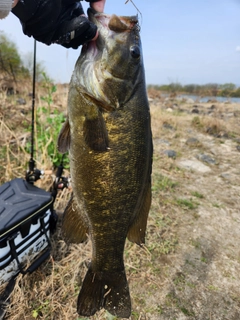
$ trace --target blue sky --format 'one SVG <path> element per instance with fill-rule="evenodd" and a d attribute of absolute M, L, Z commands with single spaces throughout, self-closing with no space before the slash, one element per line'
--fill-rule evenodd
<path fill-rule="evenodd" d="M 133 0 L 136 5 L 142 13 L 141 31 L 147 84 L 167 84 L 173 82 L 179 82 L 183 84 L 194 83 L 198 84 L 211 83 L 223 83 L 232 82 L 240 86 L 240 0 Z M 56 45 L 48 46 L 38 43 L 37 48 L 37 60 L 43 64 L 51 78 L 58 82 L 69 82 L 72 72 L 80 50 L 66 49 Z M 17 46 L 23 58 L 33 50 L 33 40 L 22 34 L 20 21 L 11 13 L 6 19 L 0 21 L 0 28 Z M 138 13 L 130 1 L 125 5 L 126 0 L 107 0 L 105 9 L 105 13 L 112 13 L 124 15 L 133 15 Z M 81 2 L 87 8 L 87 3 Z"/>

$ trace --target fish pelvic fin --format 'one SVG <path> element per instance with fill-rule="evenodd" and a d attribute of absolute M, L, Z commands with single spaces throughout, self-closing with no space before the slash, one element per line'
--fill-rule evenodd
<path fill-rule="evenodd" d="M 84 216 L 83 210 L 80 209 L 74 196 L 73 194 L 65 210 L 63 215 L 62 230 L 62 236 L 66 243 L 81 243 L 87 240 L 88 238 L 87 234 L 89 233 L 89 229 L 88 224 L 87 217 Z"/>
<path fill-rule="evenodd" d="M 109 144 L 108 133 L 106 127 L 105 121 L 101 112 L 102 111 L 98 111 L 97 117 L 89 119 L 87 117 L 84 122 L 83 129 L 85 142 L 90 149 L 97 152 L 105 152 L 108 150 Z"/>
<path fill-rule="evenodd" d="M 148 183 L 148 184 L 143 195 L 143 199 L 138 212 L 135 218 L 129 228 L 127 236 L 130 241 L 140 245 L 145 243 L 145 236 L 149 211 L 151 204 L 151 183 Z"/>
<path fill-rule="evenodd" d="M 70 132 L 70 126 L 68 118 L 63 125 L 63 126 L 59 134 L 57 143 L 58 151 L 61 153 L 65 153 L 69 150 L 70 146 L 71 137 Z"/>
<path fill-rule="evenodd" d="M 94 273 L 90 266 L 83 282 L 81 290 L 78 297 L 77 308 L 79 315 L 88 317 L 93 315 L 102 308 L 104 308 L 113 315 L 118 317 L 125 318 L 129 318 L 131 314 L 131 303 L 128 285 L 126 277 L 125 270 L 118 272 L 98 272 Z"/>

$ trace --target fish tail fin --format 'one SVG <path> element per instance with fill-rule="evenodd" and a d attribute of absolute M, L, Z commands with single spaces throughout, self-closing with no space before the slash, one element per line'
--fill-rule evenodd
<path fill-rule="evenodd" d="M 128 285 L 126 277 L 125 270 L 118 272 L 98 272 L 94 273 L 90 267 L 87 273 L 83 282 L 81 290 L 78 297 L 77 310 L 80 316 L 93 316 L 96 312 L 102 308 L 104 308 L 113 315 L 124 318 L 130 317 L 131 313 L 131 303 Z"/>

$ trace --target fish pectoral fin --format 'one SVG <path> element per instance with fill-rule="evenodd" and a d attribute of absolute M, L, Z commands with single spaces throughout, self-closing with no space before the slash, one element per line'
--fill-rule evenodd
<path fill-rule="evenodd" d="M 113 315 L 118 317 L 125 318 L 129 318 L 131 314 L 131 303 L 129 289 L 126 277 L 125 270 L 118 272 L 108 272 L 104 271 L 100 272 L 93 272 L 90 266 L 83 282 L 81 290 L 78 297 L 77 310 L 79 315 L 88 317 L 93 315 L 102 308 L 104 308 Z"/>
<path fill-rule="evenodd" d="M 130 226 L 127 236 L 130 241 L 140 245 L 145 243 L 145 236 L 147 224 L 148 215 L 151 204 L 151 183 L 149 183 L 145 190 L 143 197 L 142 204 L 141 202 L 140 208 L 134 220 Z"/>
<path fill-rule="evenodd" d="M 96 118 L 90 119 L 85 119 L 83 127 L 83 130 L 85 142 L 90 149 L 94 151 L 100 152 L 104 152 L 108 150 L 109 145 L 108 134 L 105 122 L 101 112 L 99 111 L 98 110 L 98 115 Z"/>
<path fill-rule="evenodd" d="M 65 210 L 63 215 L 62 230 L 62 235 L 64 240 L 68 243 L 81 243 L 87 240 L 88 236 L 86 235 L 89 233 L 89 229 L 87 219 L 81 211 L 73 194 Z"/>
<path fill-rule="evenodd" d="M 68 151 L 70 147 L 70 142 L 71 138 L 70 131 L 70 126 L 68 118 L 63 125 L 63 126 L 58 137 L 57 147 L 59 152 L 64 153 Z"/>

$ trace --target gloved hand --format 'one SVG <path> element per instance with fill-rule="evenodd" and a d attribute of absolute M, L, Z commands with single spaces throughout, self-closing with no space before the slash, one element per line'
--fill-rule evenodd
<path fill-rule="evenodd" d="M 64 47 L 77 49 L 81 45 L 95 37 L 98 28 L 84 16 L 80 16 L 84 14 L 82 6 L 79 0 L 19 0 L 16 6 L 11 11 L 20 19 L 24 33 L 30 37 L 33 36 L 36 40 L 44 43 L 48 45 L 55 43 L 63 45 Z M 100 0 L 85 0 L 88 2 L 96 2 Z"/>

